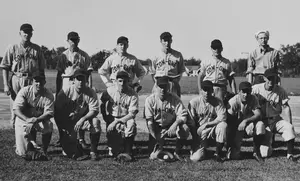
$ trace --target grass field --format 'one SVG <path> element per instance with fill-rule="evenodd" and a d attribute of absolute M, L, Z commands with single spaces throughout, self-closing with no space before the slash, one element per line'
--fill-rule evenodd
<path fill-rule="evenodd" d="M 182 94 L 197 94 L 197 77 L 182 77 L 182 79 L 180 82 Z M 300 78 L 282 78 L 282 85 L 286 90 L 289 94 L 296 95 L 300 95 Z M 56 71 L 52 70 L 47 70 L 46 74 L 47 84 L 46 86 L 53 92 L 55 92 L 56 88 L 55 90 L 56 84 L 55 85 L 56 77 Z M 140 93 L 141 94 L 150 94 L 153 86 L 153 82 L 151 76 L 147 75 L 141 84 L 143 88 Z M 99 93 L 99 91 L 103 91 L 105 90 L 105 86 L 101 80 L 99 75 L 95 72 L 92 74 L 93 78 L 93 85 L 96 89 Z M 236 77 L 236 81 L 237 85 L 238 86 L 241 81 L 245 81 L 247 79 L 243 77 Z M 3 82 L 2 73 L 1 71 L 0 78 L 0 91 L 3 91 Z"/>
<path fill-rule="evenodd" d="M 88 160 L 79 162 L 68 159 L 61 156 L 61 149 L 56 147 L 50 146 L 49 153 L 52 159 L 46 162 L 28 162 L 16 156 L 14 152 L 14 133 L 12 129 L 0 130 L 0 181 L 15 180 L 31 180 L 70 180 L 74 181 L 91 180 L 180 180 L 224 180 L 228 181 L 235 180 L 268 180 L 272 181 L 283 180 L 300 180 L 300 168 L 299 164 L 291 163 L 285 158 L 286 150 L 280 137 L 276 137 L 276 143 L 277 147 L 272 158 L 266 159 L 264 163 L 260 164 L 251 158 L 252 144 L 250 140 L 246 140 L 243 145 L 243 152 L 244 160 L 227 161 L 223 163 L 217 163 L 211 159 L 215 147 L 209 147 L 208 159 L 197 163 L 179 161 L 171 163 L 166 163 L 158 161 L 151 161 L 148 159 L 147 142 L 147 134 L 143 133 L 138 133 L 135 144 L 134 149 L 136 156 L 136 161 L 131 163 L 120 163 L 115 161 L 107 156 L 105 133 L 101 133 L 101 139 L 98 151 L 103 156 L 101 160 L 94 162 Z M 189 146 L 184 146 L 184 156 L 188 158 L 188 152 Z M 52 141 L 57 139 L 57 133 L 55 129 Z M 296 148 L 299 148 L 299 144 L 300 137 L 297 136 Z M 171 143 L 169 149 L 175 147 Z M 299 149 L 295 152 L 299 156 Z"/>

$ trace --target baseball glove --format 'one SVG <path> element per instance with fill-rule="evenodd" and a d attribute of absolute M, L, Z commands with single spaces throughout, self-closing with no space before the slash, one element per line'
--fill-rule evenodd
<path fill-rule="evenodd" d="M 118 155 L 115 160 L 121 162 L 129 162 L 133 161 L 133 159 L 129 154 L 125 153 L 122 153 Z"/>
<path fill-rule="evenodd" d="M 45 153 L 34 148 L 33 144 L 30 141 L 27 146 L 27 151 L 24 157 L 25 160 L 28 161 L 47 161 L 49 160 L 46 154 Z"/>
<path fill-rule="evenodd" d="M 171 162 L 175 161 L 174 155 L 172 153 L 165 151 L 163 151 L 159 149 L 159 145 L 157 144 L 156 144 L 153 151 L 150 155 L 149 159 L 152 160 L 157 160 L 165 162 Z"/>

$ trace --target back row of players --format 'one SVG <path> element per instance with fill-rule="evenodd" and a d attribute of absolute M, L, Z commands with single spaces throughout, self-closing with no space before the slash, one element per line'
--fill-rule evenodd
<path fill-rule="evenodd" d="M 182 160 L 180 151 L 188 136 L 192 134 L 191 160 L 198 161 L 205 158 L 208 139 L 214 139 L 216 143 L 216 151 L 214 156 L 217 161 L 225 161 L 221 153 L 225 143 L 227 152 L 226 159 L 241 159 L 240 150 L 243 137 L 245 133 L 249 136 L 253 136 L 253 156 L 257 161 L 262 162 L 264 157 L 270 156 L 272 152 L 272 134 L 280 133 L 287 144 L 287 160 L 296 161 L 293 152 L 295 133 L 292 124 L 291 110 L 288 104 L 288 96 L 284 89 L 278 85 L 279 79 L 278 65 L 280 58 L 279 52 L 268 46 L 269 32 L 260 30 L 255 36 L 260 46 L 252 52 L 249 57 L 247 74 L 250 82 L 243 82 L 239 84 L 239 92 L 236 91 L 234 76 L 230 61 L 222 56 L 223 47 L 220 40 L 214 40 L 210 43 L 213 56 L 210 60 L 201 62 L 198 77 L 198 83 L 199 95 L 192 99 L 186 109 L 180 98 L 180 80 L 185 67 L 181 53 L 171 48 L 172 36 L 169 32 L 165 32 L 160 35 L 160 41 L 162 45 L 162 56 L 151 63 L 149 70 L 154 82 L 152 94 L 145 101 L 144 115 L 150 134 L 156 145 L 149 159 L 159 159 L 160 155 Z M 37 130 L 42 132 L 43 152 L 45 157 L 50 142 L 53 126 L 50 120 L 53 115 L 60 134 L 60 142 L 64 154 L 78 160 L 87 158 L 81 147 L 85 148 L 84 130 L 90 131 L 91 148 L 90 157 L 93 161 L 98 159 L 97 148 L 101 132 L 100 121 L 97 116 L 100 108 L 102 116 L 107 126 L 107 137 L 111 155 L 119 159 L 132 161 L 133 157 L 132 150 L 134 139 L 137 131 L 135 117 L 139 109 L 137 92 L 141 88 L 140 84 L 146 72 L 137 58 L 127 52 L 129 42 L 127 37 L 118 37 L 116 50 L 105 61 L 98 72 L 108 89 L 100 97 L 100 105 L 96 94 L 92 87 L 91 64 L 89 56 L 85 52 L 78 48 L 80 38 L 77 32 L 70 32 L 67 37 L 69 47 L 59 58 L 57 64 L 57 87 L 56 101 L 50 91 L 44 87 L 46 82 L 45 73 L 45 61 L 39 46 L 31 42 L 33 27 L 29 24 L 23 24 L 20 28 L 21 43 L 8 47 L 0 66 L 3 70 L 4 91 L 11 96 L 12 123 L 15 129 L 16 147 L 16 153 L 28 159 L 38 159 L 35 152 L 38 146 L 35 142 Z M 174 155 L 163 151 L 164 137 L 177 137 Z M 234 95 L 229 101 L 225 101 L 228 82 Z M 280 116 L 283 110 L 287 115 L 287 121 Z M 9 71 L 12 75 L 9 79 Z M 138 81 L 134 82 L 136 76 Z"/>

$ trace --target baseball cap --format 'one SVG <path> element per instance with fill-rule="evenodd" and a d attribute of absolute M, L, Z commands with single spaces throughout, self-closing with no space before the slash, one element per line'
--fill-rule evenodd
<path fill-rule="evenodd" d="M 239 84 L 239 90 L 249 89 L 253 88 L 252 87 L 251 83 L 250 83 L 246 81 L 242 82 Z"/>
<path fill-rule="evenodd" d="M 119 71 L 117 74 L 116 78 L 119 79 L 119 78 L 124 79 L 129 79 L 129 74 L 125 71 Z"/>
<path fill-rule="evenodd" d="M 268 77 L 277 76 L 278 76 L 278 71 L 277 70 L 273 68 L 271 68 L 267 69 L 264 73 L 264 76 L 268 78 Z"/>
<path fill-rule="evenodd" d="M 71 77 L 75 77 L 73 78 L 80 76 L 87 76 L 88 75 L 87 71 L 86 71 L 82 69 L 76 69 L 74 72 L 73 76 Z"/>
<path fill-rule="evenodd" d="M 165 40 L 171 40 L 172 38 L 172 36 L 170 32 L 163 32 L 160 36 L 160 40 L 164 39 Z"/>
<path fill-rule="evenodd" d="M 70 39 L 79 39 L 80 38 L 78 33 L 73 31 L 71 32 L 69 32 L 67 36 L 68 41 Z"/>
<path fill-rule="evenodd" d="M 169 84 L 169 78 L 167 76 L 163 76 L 161 77 L 157 77 L 156 80 L 157 80 L 156 83 L 158 86 L 163 85 Z"/>
<path fill-rule="evenodd" d="M 212 41 L 211 44 L 211 48 L 215 50 L 220 48 L 224 48 L 222 46 L 222 42 L 220 40 L 216 39 Z"/>
<path fill-rule="evenodd" d="M 45 72 L 43 71 L 37 71 L 32 74 L 32 78 L 36 80 L 42 80 L 40 79 L 45 80 Z"/>
<path fill-rule="evenodd" d="M 20 28 L 20 31 L 33 31 L 33 29 L 32 25 L 31 25 L 27 23 L 23 24 L 22 24 Z"/>
<path fill-rule="evenodd" d="M 117 40 L 117 44 L 121 43 L 126 42 L 128 43 L 129 41 L 127 37 L 123 36 L 119 37 Z"/>
<path fill-rule="evenodd" d="M 257 39 L 259 34 L 264 33 L 268 38 L 270 35 L 269 31 L 258 31 L 255 35 L 256 40 Z"/>

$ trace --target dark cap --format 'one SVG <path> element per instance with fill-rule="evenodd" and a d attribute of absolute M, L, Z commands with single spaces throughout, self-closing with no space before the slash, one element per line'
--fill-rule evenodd
<path fill-rule="evenodd" d="M 159 87 L 159 85 L 164 85 L 169 84 L 169 80 L 168 76 L 164 76 L 160 77 L 157 77 L 156 79 L 156 83 Z"/>
<path fill-rule="evenodd" d="M 75 77 L 73 78 L 80 76 L 87 76 L 88 75 L 87 71 L 86 71 L 83 69 L 76 69 L 74 72 L 73 76 L 71 77 Z"/>
<path fill-rule="evenodd" d="M 171 40 L 172 39 L 172 35 L 168 32 L 163 32 L 160 36 L 160 40 L 164 39 L 165 40 Z"/>
<path fill-rule="evenodd" d="M 278 76 L 278 74 L 279 74 L 277 70 L 273 68 L 271 68 L 267 69 L 264 73 L 264 76 L 268 78 L 269 77 L 274 76 Z"/>
<path fill-rule="evenodd" d="M 20 31 L 33 31 L 33 29 L 32 25 L 31 25 L 27 23 L 23 24 L 22 24 L 20 28 Z"/>
<path fill-rule="evenodd" d="M 37 71 L 32 74 L 32 78 L 36 80 L 38 79 L 42 79 L 45 80 L 45 72 L 43 71 Z"/>
<path fill-rule="evenodd" d="M 242 82 L 239 84 L 239 90 L 249 89 L 253 88 L 252 87 L 251 83 L 250 83 L 246 81 Z"/>
<path fill-rule="evenodd" d="M 127 37 L 123 36 L 119 37 L 117 40 L 117 44 L 121 43 L 126 42 L 128 43 L 129 41 Z"/>
<path fill-rule="evenodd" d="M 128 81 L 129 77 L 129 74 L 125 71 L 119 71 L 117 74 L 116 78 L 119 79 L 119 78 L 123 79 L 127 79 Z"/>
<path fill-rule="evenodd" d="M 67 36 L 67 40 L 72 39 L 79 39 L 80 38 L 78 33 L 73 31 L 71 32 L 69 32 Z"/>
<path fill-rule="evenodd" d="M 224 48 L 222 46 L 222 42 L 220 40 L 216 39 L 212 41 L 211 44 L 211 48 L 215 50 L 220 48 Z"/>
<path fill-rule="evenodd" d="M 212 89 L 213 87 L 213 83 L 211 81 L 207 80 L 206 80 L 202 82 L 201 85 L 202 89 L 207 88 Z"/>

